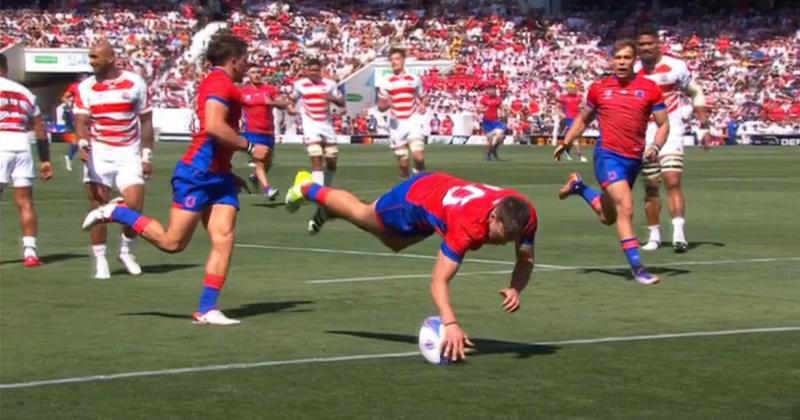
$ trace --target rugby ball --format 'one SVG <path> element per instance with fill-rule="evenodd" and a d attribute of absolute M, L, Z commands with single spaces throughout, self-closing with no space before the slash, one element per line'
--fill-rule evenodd
<path fill-rule="evenodd" d="M 419 347 L 422 355 L 428 363 L 439 365 L 446 365 L 450 363 L 449 358 L 442 357 L 442 343 L 445 333 L 445 327 L 440 317 L 436 316 L 431 316 L 424 320 L 420 327 L 419 334 Z"/>

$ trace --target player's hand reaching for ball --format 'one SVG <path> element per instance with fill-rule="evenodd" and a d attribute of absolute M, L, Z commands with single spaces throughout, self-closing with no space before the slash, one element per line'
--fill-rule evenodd
<path fill-rule="evenodd" d="M 512 313 L 516 311 L 520 308 L 520 292 L 516 289 L 512 287 L 500 289 L 499 293 L 503 300 L 502 305 L 503 309 L 509 313 Z"/>
<path fill-rule="evenodd" d="M 453 322 L 451 323 L 447 323 L 445 327 L 446 332 L 442 344 L 442 353 L 443 357 L 447 358 L 454 362 L 456 361 L 465 359 L 466 355 L 466 347 L 470 347 L 474 346 L 466 334 L 457 322 Z"/>
<path fill-rule="evenodd" d="M 660 150 L 660 149 L 661 148 L 656 145 L 652 145 L 646 148 L 643 158 L 644 157 L 645 161 L 650 162 L 655 162 L 658 158 Z"/>

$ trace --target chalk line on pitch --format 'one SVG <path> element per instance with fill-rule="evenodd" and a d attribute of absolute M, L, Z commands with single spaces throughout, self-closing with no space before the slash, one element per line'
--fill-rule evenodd
<path fill-rule="evenodd" d="M 420 355 L 418 351 L 337 356 L 268 361 L 249 363 L 236 363 L 180 368 L 157 370 L 136 371 L 111 374 L 74 377 L 46 380 L 10 383 L 0 384 L 0 389 L 16 389 L 38 387 L 52 385 L 94 382 L 143 377 L 165 376 L 185 374 L 231 370 L 243 370 L 267 367 L 312 364 L 385 359 L 409 357 Z M 775 327 L 693 332 L 627 336 L 617 336 L 594 338 L 534 342 L 511 347 L 508 349 L 547 345 L 556 346 L 585 345 L 686 338 L 725 336 L 766 333 L 789 332 L 800 332 L 800 326 L 789 326 L 787 327 Z"/>

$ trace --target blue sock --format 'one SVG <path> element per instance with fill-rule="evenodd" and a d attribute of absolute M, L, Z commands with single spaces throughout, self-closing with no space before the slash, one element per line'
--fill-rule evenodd
<path fill-rule="evenodd" d="M 117 206 L 113 211 L 111 217 L 113 221 L 130 226 L 134 226 L 136 223 L 142 216 L 140 213 L 127 207 Z"/>
<path fill-rule="evenodd" d="M 202 290 L 200 297 L 199 305 L 198 310 L 201 313 L 205 313 L 211 310 L 216 308 L 217 302 L 220 292 L 220 290 L 209 286 L 205 286 Z"/>
<path fill-rule="evenodd" d="M 302 191 L 304 196 L 309 200 L 317 203 L 323 205 L 325 204 L 325 199 L 330 191 L 328 187 L 314 183 L 308 183 L 303 186 Z"/>
<path fill-rule="evenodd" d="M 70 160 L 73 160 L 78 151 L 78 147 L 77 143 L 70 143 L 70 144 L 67 155 Z"/>
<path fill-rule="evenodd" d="M 638 238 L 636 237 L 633 237 L 622 240 L 620 243 L 624 253 L 632 269 L 637 269 L 642 267 Z"/>

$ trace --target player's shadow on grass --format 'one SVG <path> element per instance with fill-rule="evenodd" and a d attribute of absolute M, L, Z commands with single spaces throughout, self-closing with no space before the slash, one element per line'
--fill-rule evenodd
<path fill-rule="evenodd" d="M 224 312 L 228 317 L 236 319 L 239 318 L 246 318 L 271 313 L 276 313 L 280 312 L 287 313 L 294 313 L 309 312 L 313 310 L 309 309 L 294 309 L 301 305 L 313 304 L 313 301 L 283 301 L 279 302 L 266 302 L 250 303 L 234 308 L 225 309 Z M 120 313 L 116 316 L 152 316 L 165 318 L 184 319 L 190 319 L 191 317 L 184 313 L 169 313 L 158 311 L 146 311 L 142 312 L 136 312 Z"/>
<path fill-rule="evenodd" d="M 143 266 L 141 267 L 144 274 L 162 274 L 180 270 L 188 269 L 198 267 L 198 264 L 171 264 L 158 264 Z M 112 275 L 125 274 L 128 272 L 124 269 L 120 268 L 112 273 Z"/>
<path fill-rule="evenodd" d="M 688 250 L 692 250 L 703 246 L 709 245 L 717 247 L 725 247 L 727 243 L 708 241 L 692 241 L 694 242 L 690 242 L 688 246 Z"/>
<path fill-rule="evenodd" d="M 514 342 L 490 339 L 475 338 L 471 338 L 477 351 L 471 355 L 475 356 L 493 354 L 516 354 L 516 358 L 528 358 L 533 356 L 554 354 L 561 348 L 557 346 Z M 412 344 L 418 344 L 418 337 L 410 335 L 353 331 L 326 331 L 327 333 L 396 342 Z"/>
<path fill-rule="evenodd" d="M 40 258 L 44 264 L 48 264 L 80 258 L 85 258 L 89 256 L 84 253 L 56 253 L 58 254 L 41 255 Z M 21 259 L 17 259 L 13 260 L 1 261 L 0 265 L 21 263 L 24 261 Z"/>
<path fill-rule="evenodd" d="M 588 268 L 581 270 L 581 274 L 597 273 L 608 274 L 606 275 L 621 277 L 627 279 L 631 279 L 631 270 L 627 268 L 612 269 L 600 268 Z M 690 270 L 668 267 L 649 267 L 648 268 L 651 273 L 669 276 L 677 276 L 691 273 Z"/>
<path fill-rule="evenodd" d="M 251 206 L 270 208 L 284 207 L 285 205 L 286 204 L 281 201 L 280 202 L 262 203 L 255 203 Z"/>

